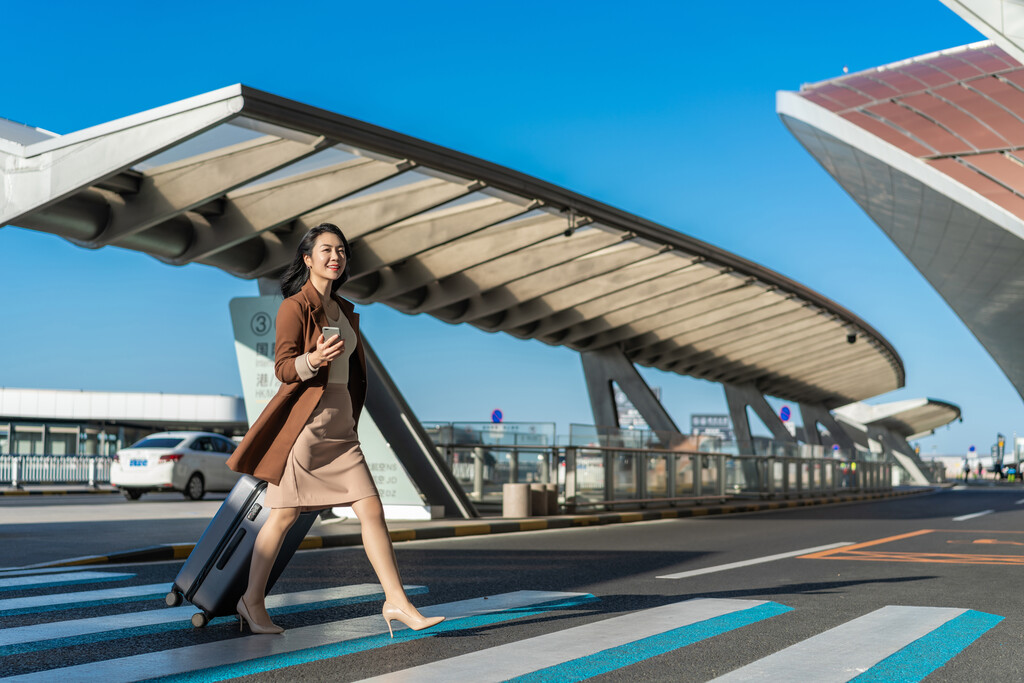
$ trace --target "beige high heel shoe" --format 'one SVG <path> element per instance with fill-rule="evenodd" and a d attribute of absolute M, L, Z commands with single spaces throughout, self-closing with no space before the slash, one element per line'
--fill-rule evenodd
<path fill-rule="evenodd" d="M 382 610 L 382 615 L 388 626 L 391 637 L 393 639 L 392 620 L 397 620 L 401 622 L 411 629 L 417 631 L 432 627 L 444 621 L 445 617 L 441 616 L 437 617 L 422 617 L 416 618 L 409 615 L 399 608 L 385 600 Z"/>
<path fill-rule="evenodd" d="M 280 634 L 284 632 L 283 628 L 272 623 L 270 626 L 263 626 L 255 622 L 251 616 L 243 597 L 239 599 L 236 608 L 238 612 L 240 631 L 244 631 L 244 626 L 246 623 L 253 634 Z"/>

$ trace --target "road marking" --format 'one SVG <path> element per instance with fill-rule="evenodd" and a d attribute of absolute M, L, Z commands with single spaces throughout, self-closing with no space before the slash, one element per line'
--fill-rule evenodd
<path fill-rule="evenodd" d="M 135 575 L 131 573 L 97 572 L 86 572 L 62 573 L 42 576 L 25 576 L 9 578 L 0 578 L 0 591 L 23 590 L 40 587 L 78 584 L 120 580 L 134 577 Z"/>
<path fill-rule="evenodd" d="M 996 511 L 993 509 L 983 511 L 960 516 L 958 517 L 954 517 L 951 521 L 964 521 L 986 515 Z"/>
<path fill-rule="evenodd" d="M 171 584 L 161 583 L 110 589 L 18 598 L 0 599 L 0 615 L 10 615 L 49 611 L 70 607 L 83 607 L 116 602 L 139 601 L 163 596 L 171 590 Z"/>
<path fill-rule="evenodd" d="M 446 621 L 431 629 L 417 632 L 395 623 L 395 639 L 390 639 L 383 619 L 377 615 L 289 629 L 282 635 L 244 637 L 15 676 L 4 679 L 6 683 L 35 681 L 49 683 L 54 680 L 99 681 L 106 683 L 126 683 L 161 676 L 163 681 L 219 681 L 336 657 L 386 646 L 396 642 L 426 638 L 438 634 L 513 620 L 596 601 L 591 594 L 547 591 L 518 591 L 509 593 L 419 608 L 425 616 L 447 616 Z"/>
<path fill-rule="evenodd" d="M 386 683 L 468 681 L 479 683 L 506 681 L 582 681 L 791 610 L 791 608 L 770 601 L 727 599 L 694 599 L 633 613 L 478 651 L 367 679 L 364 683 Z"/>
<path fill-rule="evenodd" d="M 813 680 L 817 683 L 837 683 L 853 679 L 877 681 L 884 680 L 917 681 L 940 666 L 1003 618 L 963 609 L 926 607 L 887 606 L 803 641 L 752 663 L 714 680 L 718 683 L 729 683 L 759 681 Z"/>
<path fill-rule="evenodd" d="M 192 628 L 190 617 L 199 610 L 192 605 L 178 607 L 17 627 L 0 630 L 0 657 L 23 653 L 181 629 Z M 383 595 L 378 584 L 355 585 L 268 596 L 266 603 L 269 611 L 273 616 L 321 609 L 382 599 Z M 426 586 L 404 586 L 408 596 L 428 593 Z M 234 616 L 213 619 L 211 625 L 235 620 Z"/>
<path fill-rule="evenodd" d="M 1024 499 L 1020 499 L 1015 502 L 1016 505 L 1024 504 Z"/>
<path fill-rule="evenodd" d="M 783 553 L 700 569 L 658 576 L 659 579 L 679 579 L 738 568 L 812 553 L 845 547 L 853 545 L 853 542 L 839 542 L 832 544 Z"/>
<path fill-rule="evenodd" d="M 825 550 L 804 556 L 802 559 L 820 559 L 827 558 L 832 555 L 842 554 L 851 551 L 917 536 L 932 533 L 932 529 L 924 529 L 916 531 L 852 545 L 847 546 L 830 550 Z"/>

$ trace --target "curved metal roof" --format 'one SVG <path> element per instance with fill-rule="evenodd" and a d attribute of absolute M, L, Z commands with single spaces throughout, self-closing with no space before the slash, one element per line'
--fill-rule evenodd
<path fill-rule="evenodd" d="M 866 426 L 875 426 L 884 427 L 909 440 L 930 434 L 937 428 L 951 423 L 960 418 L 961 412 L 959 406 L 948 402 L 927 398 L 920 398 L 875 405 L 857 403 L 835 409 L 836 416 L 849 419 Z"/>
<path fill-rule="evenodd" d="M 275 277 L 286 266 L 305 230 L 324 220 L 340 224 L 351 242 L 352 276 L 343 293 L 357 302 L 383 302 L 400 310 L 585 351 L 618 345 L 635 363 L 716 381 L 753 383 L 766 394 L 833 407 L 898 388 L 904 384 L 904 367 L 893 347 L 864 321 L 821 295 L 766 268 L 665 227 L 512 170 L 353 119 L 237 85 L 88 129 L 25 145 L 0 138 L 1 174 L 8 191 L 0 195 L 0 222 L 50 232 L 92 249 L 108 245 L 143 251 L 171 264 L 205 263 L 245 278 Z"/>
<path fill-rule="evenodd" d="M 981 342 L 1019 392 L 1024 397 L 1024 359 L 1019 350 L 1024 323 L 1024 157 L 1024 67 L 997 46 L 984 42 L 936 53 L 803 87 L 798 93 L 779 92 L 777 112 L 793 134 L 858 203 L 922 273 Z"/>

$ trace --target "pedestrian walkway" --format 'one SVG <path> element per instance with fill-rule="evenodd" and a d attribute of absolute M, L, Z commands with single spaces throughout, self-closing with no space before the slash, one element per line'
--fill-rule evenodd
<path fill-rule="evenodd" d="M 320 610 L 327 618 L 321 623 L 289 628 L 283 635 L 237 637 L 237 632 L 222 628 L 231 618 L 214 619 L 206 629 L 194 631 L 194 644 L 165 647 L 141 636 L 188 629 L 192 606 L 132 611 L 131 596 L 159 599 L 170 583 L 135 585 L 132 573 L 114 577 L 84 570 L 76 574 L 80 583 L 120 581 L 127 586 L 18 596 L 16 610 L 32 605 L 65 611 L 43 623 L 0 628 L 0 674 L 4 681 L 79 681 L 130 682 L 160 677 L 164 680 L 218 681 L 276 671 L 287 680 L 291 668 L 432 638 L 431 661 L 366 679 L 379 682 L 580 681 L 608 673 L 629 679 L 631 667 L 655 657 L 670 655 L 685 661 L 688 647 L 743 628 L 746 637 L 770 643 L 774 621 L 798 611 L 771 600 L 719 598 L 671 599 L 662 605 L 626 613 L 606 612 L 600 597 L 580 592 L 520 590 L 422 606 L 423 615 L 447 617 L 437 628 L 415 632 L 396 622 L 393 639 L 379 614 L 332 620 L 328 609 L 381 601 L 379 586 L 369 584 L 278 594 L 267 598 L 271 616 Z M 833 681 L 919 681 L 942 667 L 1004 618 L 961 608 L 899 605 L 880 608 L 755 660 L 715 680 L 724 682 L 798 680 Z M 147 650 L 121 657 L 109 646 L 89 650 L 96 660 L 79 663 L 65 652 L 74 645 L 137 638 Z M 2 579 L 22 578 L 21 591 L 52 591 L 68 572 L 8 571 Z M 524 621 L 542 625 L 542 633 L 492 646 L 483 634 Z M 98 616 L 82 616 L 82 606 L 103 604 L 117 611 Z M 410 594 L 426 594 L 426 586 L 408 586 Z M 818 609 L 830 610 L 829 596 L 822 596 Z M 0 601 L 10 615 L 11 601 Z"/>

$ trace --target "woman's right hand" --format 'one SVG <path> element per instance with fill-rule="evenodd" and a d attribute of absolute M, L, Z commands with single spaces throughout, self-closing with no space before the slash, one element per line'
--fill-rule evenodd
<path fill-rule="evenodd" d="M 333 360 L 343 353 L 345 340 L 339 336 L 332 336 L 330 340 L 325 340 L 323 333 L 318 337 L 316 350 L 310 352 L 309 357 L 310 363 L 315 367 L 319 368 L 325 363 Z"/>

